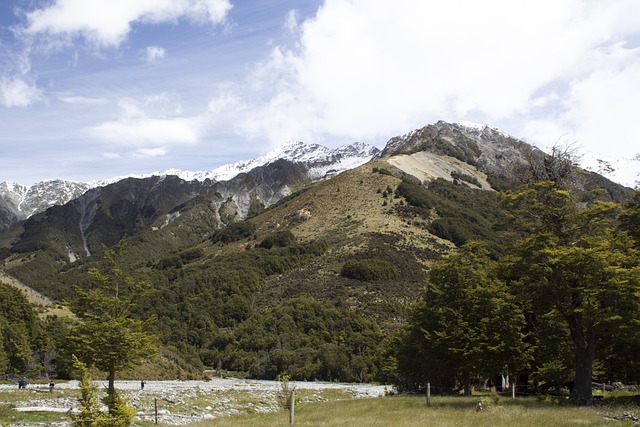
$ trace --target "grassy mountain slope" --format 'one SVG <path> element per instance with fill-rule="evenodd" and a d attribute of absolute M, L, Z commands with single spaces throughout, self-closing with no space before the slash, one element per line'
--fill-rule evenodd
<path fill-rule="evenodd" d="M 522 167 L 523 153 L 518 151 L 524 144 L 489 130 L 476 138 L 451 125 L 439 125 L 390 142 L 388 156 L 306 187 L 297 179 L 299 191 L 260 212 L 260 201 L 276 195 L 245 192 L 244 199 L 232 199 L 230 188 L 214 187 L 187 195 L 174 195 L 175 207 L 158 193 L 152 193 L 153 204 L 129 194 L 121 204 L 117 192 L 112 192 L 103 212 L 122 219 L 110 224 L 127 224 L 136 232 L 127 239 L 128 249 L 122 266 L 128 275 L 151 282 L 154 292 L 140 297 L 134 316 L 158 318 L 155 327 L 164 351 L 197 369 L 208 367 L 245 372 L 253 377 L 272 378 L 284 371 L 297 379 L 333 379 L 352 381 L 384 379 L 385 362 L 382 344 L 389 333 L 404 321 L 409 304 L 419 297 L 431 263 L 468 240 L 480 238 L 489 242 L 493 251 L 500 251 L 501 243 L 494 226 L 500 219 L 496 186 L 503 188 L 513 185 L 513 171 Z M 74 286 L 88 286 L 87 270 L 102 263 L 95 241 L 91 256 L 72 261 L 64 253 L 65 227 L 42 228 L 43 233 L 28 232 L 30 246 L 5 257 L 3 270 L 44 295 L 60 301 L 75 299 Z M 286 189 L 288 176 L 301 174 L 284 161 L 279 168 L 241 176 L 233 185 L 245 189 L 254 188 L 257 182 L 276 183 L 267 187 Z M 626 190 L 609 184 L 611 198 L 623 197 Z M 136 222 L 146 206 L 157 209 Z M 257 214 L 241 221 L 240 211 Z M 49 211 L 58 223 L 65 218 Z M 171 188 L 189 187 L 176 181 Z M 125 215 L 129 206 L 135 215 Z"/>

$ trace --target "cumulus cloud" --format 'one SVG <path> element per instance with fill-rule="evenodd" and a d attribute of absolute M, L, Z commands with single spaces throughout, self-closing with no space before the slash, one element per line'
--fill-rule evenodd
<path fill-rule="evenodd" d="M 43 99 L 42 91 L 33 84 L 27 82 L 18 76 L 10 79 L 6 78 L 0 79 L 0 102 L 6 107 L 25 107 L 30 105 Z"/>
<path fill-rule="evenodd" d="M 247 135 L 266 135 L 281 142 L 290 139 L 350 138 L 370 140 L 394 135 L 439 119 L 452 120 L 465 119 L 507 126 L 506 130 L 522 137 L 528 123 L 540 123 L 550 132 L 560 131 L 553 141 L 569 130 L 585 134 L 580 139 L 603 136 L 617 126 L 612 120 L 593 120 L 600 112 L 613 106 L 610 116 L 627 117 L 621 110 L 640 112 L 636 71 L 640 63 L 638 49 L 624 49 L 625 41 L 640 35 L 640 29 L 631 17 L 640 15 L 640 3 L 632 0 L 597 2 L 586 0 L 524 0 L 516 2 L 509 0 L 433 2 L 370 0 L 326 0 L 314 17 L 298 24 L 300 37 L 293 46 L 276 46 L 267 60 L 257 66 L 248 86 L 266 100 L 246 113 L 243 127 Z M 288 14 L 284 25 L 293 26 L 293 16 Z M 584 120 L 601 130 L 588 129 Z"/>
<path fill-rule="evenodd" d="M 92 128 L 91 132 L 94 137 L 120 144 L 131 145 L 144 145 L 161 143 L 182 144 L 192 144 L 197 142 L 199 137 L 198 130 L 193 121 L 187 118 L 172 118 L 168 119 L 146 118 L 141 118 L 137 119 L 125 119 L 105 122 Z"/>
<path fill-rule="evenodd" d="M 55 0 L 46 6 L 28 13 L 26 32 L 33 35 L 45 35 L 53 37 L 81 37 L 98 46 L 108 46 L 117 47 L 125 40 L 131 30 L 131 25 L 137 22 L 150 23 L 175 22 L 182 17 L 197 23 L 214 25 L 223 23 L 232 6 L 229 0 L 113 0 L 106 2 L 102 0 Z"/>
<path fill-rule="evenodd" d="M 118 119 L 104 122 L 89 129 L 90 135 L 101 140 L 126 146 L 140 147 L 144 149 L 139 153 L 144 153 L 148 157 L 150 153 L 163 154 L 156 148 L 159 144 L 166 145 L 196 144 L 203 133 L 205 122 L 201 116 L 189 117 L 182 117 L 181 112 L 181 106 L 166 93 L 146 96 L 140 101 L 129 98 L 124 98 L 119 101 L 120 115 Z"/>
<path fill-rule="evenodd" d="M 166 51 L 164 48 L 157 46 L 148 46 L 145 51 L 145 55 L 146 61 L 151 63 L 155 62 L 160 59 L 164 58 Z"/>

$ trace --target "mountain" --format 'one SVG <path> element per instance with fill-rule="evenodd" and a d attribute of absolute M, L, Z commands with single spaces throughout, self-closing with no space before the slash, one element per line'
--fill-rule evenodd
<path fill-rule="evenodd" d="M 332 173 L 336 173 L 362 164 L 371 159 L 379 150 L 366 144 L 356 143 L 332 149 L 315 144 L 309 145 L 299 142 L 292 142 L 259 158 L 220 167 L 210 172 L 191 172 L 172 169 L 159 173 L 115 178 L 84 183 L 59 179 L 43 181 L 29 187 L 24 185 L 8 182 L 0 182 L 0 230 L 4 230 L 14 223 L 25 219 L 35 214 L 43 212 L 50 207 L 64 204 L 77 198 L 90 189 L 116 183 L 127 178 L 148 178 L 154 176 L 165 176 L 174 175 L 186 181 L 228 181 L 243 173 L 247 173 L 256 168 L 269 165 L 280 160 L 284 160 L 303 165 L 310 180 L 320 179 Z"/>
<path fill-rule="evenodd" d="M 545 160 L 545 153 L 490 127 L 439 122 L 392 139 L 371 161 L 319 180 L 315 178 L 334 166 L 275 158 L 256 166 L 243 164 L 230 168 L 240 173 L 227 180 L 184 180 L 174 175 L 124 179 L 106 186 L 90 189 L 80 197 L 19 222 L 0 233 L 0 270 L 58 302 L 74 300 L 74 285 L 88 285 L 87 269 L 101 266 L 101 244 L 112 245 L 127 235 L 127 251 L 121 266 L 127 275 L 153 283 L 153 292 L 140 296 L 135 316 L 157 318 L 154 328 L 166 350 L 199 369 L 209 367 L 242 372 L 252 377 L 271 378 L 286 370 L 293 378 L 350 381 L 383 381 L 386 362 L 383 341 L 406 320 L 410 304 L 420 297 L 431 264 L 468 240 L 482 239 L 498 255 L 505 245 L 495 226 L 501 221 L 499 190 L 513 188 L 531 171 L 530 160 Z M 600 187 L 602 195 L 617 202 L 630 198 L 632 191 L 593 173 L 575 169 L 575 184 L 587 190 Z M 323 172 L 313 176 L 314 166 Z"/>

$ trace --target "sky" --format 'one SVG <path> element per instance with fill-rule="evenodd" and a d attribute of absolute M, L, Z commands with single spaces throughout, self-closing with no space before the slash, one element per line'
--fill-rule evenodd
<path fill-rule="evenodd" d="M 86 181 L 169 170 L 208 171 L 222 165 L 260 156 L 292 140 L 335 147 L 358 141 L 382 148 L 389 139 L 440 120 L 485 123 L 542 148 L 568 144 L 585 154 L 614 163 L 618 159 L 640 159 L 640 3 L 634 0 L 292 0 L 0 0 L 0 180 L 30 185 L 41 180 L 57 178 Z"/>

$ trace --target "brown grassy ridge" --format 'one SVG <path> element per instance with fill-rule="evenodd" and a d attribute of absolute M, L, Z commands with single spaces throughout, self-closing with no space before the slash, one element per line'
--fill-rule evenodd
<path fill-rule="evenodd" d="M 283 275 L 270 277 L 256 301 L 271 301 L 300 296 L 311 296 L 319 300 L 328 299 L 349 303 L 354 309 L 363 308 L 388 318 L 390 312 L 397 311 L 389 306 L 404 305 L 415 298 L 419 289 L 424 284 L 425 272 L 430 262 L 452 249 L 451 243 L 435 237 L 423 227 L 410 223 L 395 213 L 396 206 L 406 202 L 401 198 L 395 198 L 394 193 L 401 179 L 395 176 L 373 172 L 374 168 L 395 169 L 382 160 L 350 170 L 316 184 L 306 191 L 251 219 L 256 225 L 256 243 L 274 231 L 289 229 L 301 243 L 317 240 L 327 241 L 329 249 L 326 255 L 318 258 L 310 265 Z M 339 275 L 345 260 L 354 259 L 379 258 L 392 262 L 404 271 L 402 279 L 392 283 L 366 283 L 345 279 Z M 219 251 L 241 250 L 248 243 L 244 241 L 222 247 Z"/>

